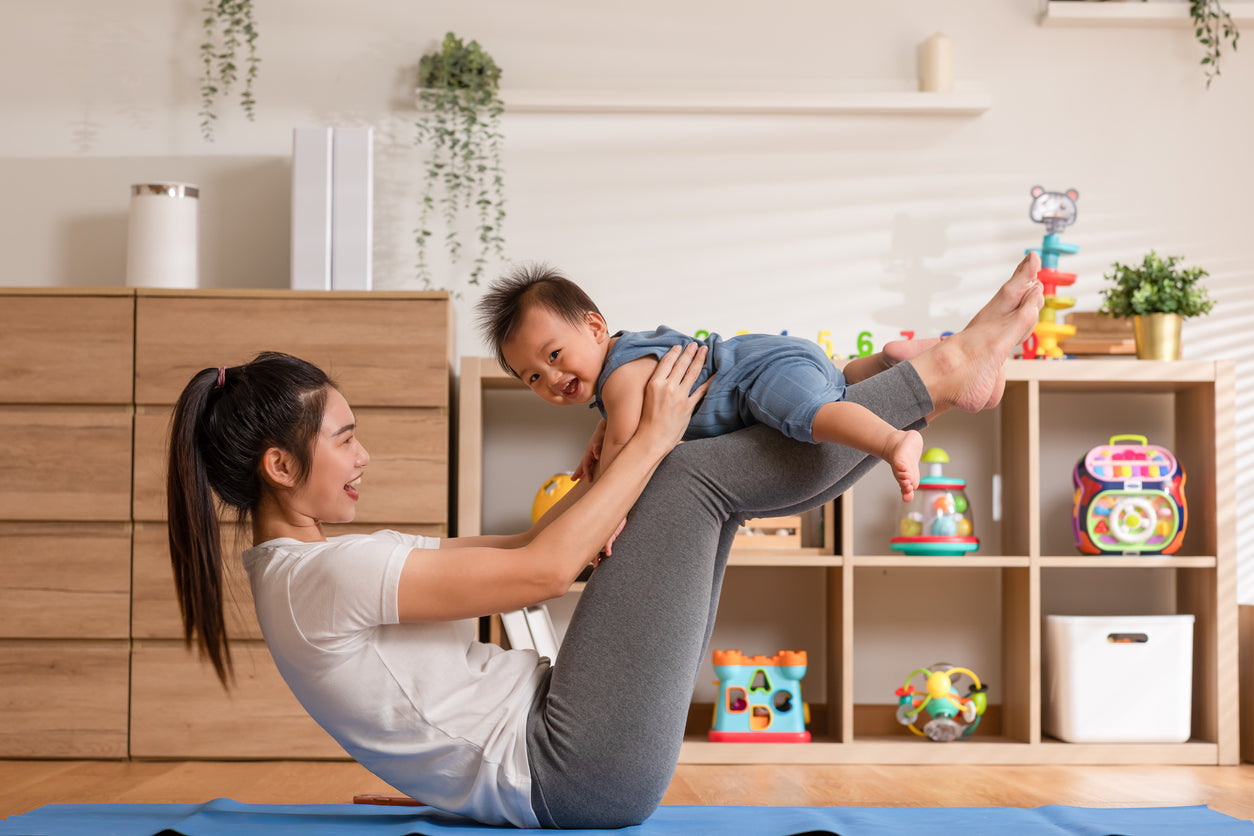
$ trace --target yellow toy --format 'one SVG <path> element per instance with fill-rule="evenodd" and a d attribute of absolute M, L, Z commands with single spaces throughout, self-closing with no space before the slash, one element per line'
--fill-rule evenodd
<path fill-rule="evenodd" d="M 571 472 L 557 473 L 546 480 L 537 493 L 532 506 L 531 515 L 533 524 L 537 521 L 563 497 L 576 483 Z"/>

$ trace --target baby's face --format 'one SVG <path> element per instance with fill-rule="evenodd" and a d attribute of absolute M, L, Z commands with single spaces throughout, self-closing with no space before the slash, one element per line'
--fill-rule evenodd
<path fill-rule="evenodd" d="M 577 325 L 541 306 L 533 305 L 523 315 L 513 336 L 503 344 L 503 354 L 508 364 L 531 390 L 548 402 L 558 405 L 586 404 L 592 399 L 608 345 L 608 335 L 604 321 L 598 314 L 590 313 Z"/>

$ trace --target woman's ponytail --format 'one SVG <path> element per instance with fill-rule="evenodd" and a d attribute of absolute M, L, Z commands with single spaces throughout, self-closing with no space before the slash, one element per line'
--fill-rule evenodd
<path fill-rule="evenodd" d="M 169 545 L 185 640 L 188 646 L 196 635 L 202 650 L 211 662 L 220 681 L 226 685 L 232 669 L 224 619 L 222 546 L 216 503 L 200 448 L 198 429 L 207 413 L 209 401 L 219 387 L 217 370 L 205 369 L 193 377 L 178 400 L 172 418 L 167 475 L 167 494 Z"/>

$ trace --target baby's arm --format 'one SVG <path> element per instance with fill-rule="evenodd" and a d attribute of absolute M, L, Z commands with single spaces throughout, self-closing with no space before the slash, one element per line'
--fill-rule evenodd
<path fill-rule="evenodd" d="M 604 384 L 601 394 L 606 413 L 605 430 L 597 469 L 598 475 L 605 473 L 619 453 L 636 433 L 642 413 L 645 387 L 659 362 L 654 358 L 643 357 L 625 364 L 611 373 Z M 612 554 L 612 544 L 626 522 L 625 518 L 605 544 L 604 553 L 608 556 Z"/>
<path fill-rule="evenodd" d="M 903 501 L 911 500 L 920 480 L 919 463 L 923 450 L 923 438 L 917 431 L 897 429 L 863 406 L 850 401 L 838 401 L 826 404 L 820 408 L 812 425 L 812 435 L 815 441 L 838 443 L 876 456 L 888 462 L 900 487 Z"/>
<path fill-rule="evenodd" d="M 634 435 L 638 426 L 643 405 L 644 388 L 657 365 L 656 358 L 642 357 L 625 364 L 611 373 L 604 384 L 601 395 L 606 413 L 606 426 L 598 468 L 599 473 L 604 473 L 618 453 Z"/>

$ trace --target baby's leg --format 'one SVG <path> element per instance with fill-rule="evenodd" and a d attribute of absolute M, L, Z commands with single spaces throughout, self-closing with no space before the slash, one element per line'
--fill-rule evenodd
<path fill-rule="evenodd" d="M 898 340 L 887 342 L 881 351 L 867 356 L 854 358 L 845 363 L 841 368 L 847 382 L 851 384 L 863 381 L 874 375 L 882 372 L 901 362 L 910 360 L 941 342 L 939 338 L 924 338 L 922 339 Z"/>
<path fill-rule="evenodd" d="M 890 465 L 894 478 L 898 481 L 903 501 L 910 501 L 919 483 L 920 476 L 919 463 L 923 450 L 923 438 L 917 431 L 897 429 L 866 408 L 851 401 L 837 401 L 822 406 L 816 415 L 811 430 L 814 441 L 842 444 L 878 457 Z"/>

